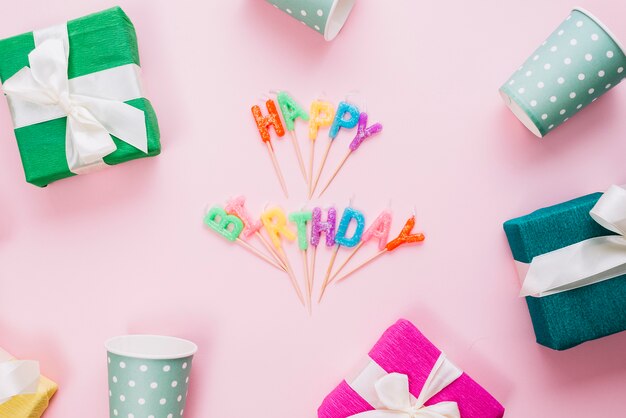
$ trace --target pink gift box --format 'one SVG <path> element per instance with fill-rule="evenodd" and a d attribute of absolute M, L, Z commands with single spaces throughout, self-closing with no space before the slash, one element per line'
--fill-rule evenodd
<path fill-rule="evenodd" d="M 369 357 L 387 373 L 399 373 L 408 376 L 410 393 L 417 398 L 424 387 L 425 382 L 442 353 L 410 322 L 406 320 L 400 320 L 387 330 L 369 353 Z M 504 407 L 491 395 L 466 374 L 462 373 L 458 378 L 427 401 L 424 405 L 433 405 L 441 402 L 450 401 L 457 402 L 461 418 L 501 418 L 504 413 Z M 349 382 L 345 380 L 327 396 L 318 410 L 318 418 L 346 418 L 363 412 L 375 409 L 351 387 Z"/>

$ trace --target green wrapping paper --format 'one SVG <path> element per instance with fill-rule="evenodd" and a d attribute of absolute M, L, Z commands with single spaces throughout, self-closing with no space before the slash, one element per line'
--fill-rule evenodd
<path fill-rule="evenodd" d="M 564 350 L 588 341 L 626 330 L 626 274 L 615 278 L 572 290 L 543 297 L 526 297 L 538 344 L 557 350 Z M 595 237 L 613 235 L 612 232 L 602 227 L 592 219 L 589 213 L 602 194 L 595 193 L 560 204 L 538 210 L 528 215 L 508 221 L 503 225 L 515 260 L 524 263 L 530 263 L 534 257 Z"/>
<path fill-rule="evenodd" d="M 121 8 L 117 7 L 67 22 L 70 46 L 70 53 L 68 65 L 68 75 L 69 79 L 128 64 L 140 65 L 136 33 L 133 24 Z M 35 185 L 42 187 L 54 181 L 76 175 L 69 170 L 65 152 L 66 130 L 66 117 L 15 129 L 15 133 L 27 181 Z M 148 138 L 148 154 L 143 152 L 113 136 L 117 150 L 105 157 L 104 162 L 109 165 L 113 165 L 140 158 L 158 155 L 160 151 L 160 135 L 156 115 L 150 101 L 144 98 L 138 98 L 125 103 L 144 111 Z M 35 47 L 33 33 L 30 32 L 0 41 L 0 79 L 3 83 L 21 69 L 29 64 L 28 55 Z"/>

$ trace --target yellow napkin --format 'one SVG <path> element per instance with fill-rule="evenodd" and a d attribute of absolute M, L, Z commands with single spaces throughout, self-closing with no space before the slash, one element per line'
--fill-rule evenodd
<path fill-rule="evenodd" d="M 56 383 L 43 376 L 40 376 L 37 392 L 33 394 L 18 395 L 5 402 L 0 405 L 0 418 L 40 418 L 48 407 L 49 401 L 56 392 L 58 387 Z"/>

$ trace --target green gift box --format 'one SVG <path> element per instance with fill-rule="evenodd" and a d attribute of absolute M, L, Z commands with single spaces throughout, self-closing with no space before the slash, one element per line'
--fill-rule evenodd
<path fill-rule="evenodd" d="M 142 96 L 140 78 L 140 64 L 136 34 L 133 24 L 121 8 L 117 7 L 69 21 L 63 25 L 0 40 L 0 78 L 9 101 L 15 127 L 15 133 L 27 181 L 41 187 L 57 180 L 73 176 L 103 165 L 113 165 L 139 158 L 154 156 L 160 153 L 160 135 L 156 115 L 150 101 Z M 39 56 L 59 52 L 58 45 L 65 45 L 65 63 L 54 63 L 66 70 L 65 80 L 57 81 L 58 72 L 47 77 L 50 59 L 37 69 L 32 60 L 40 60 Z M 120 137 L 113 134 L 121 131 L 120 123 L 140 141 Z M 115 123 L 99 120 L 98 115 L 116 115 L 120 115 Z M 37 85 L 33 89 L 21 76 L 31 74 Z M 42 88 L 59 88 L 48 100 L 49 93 Z M 13 81 L 21 81 L 21 91 L 15 92 Z M 91 142 L 90 134 L 101 142 Z M 133 115 L 132 119 L 125 120 L 125 114 Z M 69 144 L 73 139 L 79 142 Z"/>
<path fill-rule="evenodd" d="M 540 297 L 528 296 L 526 298 L 538 343 L 547 347 L 558 350 L 564 350 L 585 342 L 626 330 L 626 274 L 569 290 Z M 503 225 L 514 258 L 520 271 L 535 258 L 599 237 L 616 236 L 613 232 L 605 228 L 590 216 L 590 212 L 604 194 L 595 193 L 553 206 L 540 209 L 528 215 L 508 221 Z M 579 267 L 573 256 L 566 267 L 562 269 L 563 274 L 570 274 Z"/>

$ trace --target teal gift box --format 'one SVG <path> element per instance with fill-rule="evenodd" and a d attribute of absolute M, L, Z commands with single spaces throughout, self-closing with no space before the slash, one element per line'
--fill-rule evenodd
<path fill-rule="evenodd" d="M 58 180 L 87 172 L 97 167 L 122 163 L 135 159 L 158 155 L 161 149 L 159 128 L 155 112 L 149 100 L 143 96 L 137 37 L 133 23 L 120 7 L 110 9 L 69 21 L 63 24 L 0 40 L 0 76 L 13 118 L 15 134 L 27 182 L 42 187 Z M 40 66 L 38 71 L 32 66 L 35 55 Z M 83 141 L 74 143 L 71 139 L 77 137 L 82 133 Z M 72 126 L 80 123 L 84 124 L 72 132 Z M 130 135 L 121 138 L 121 133 Z"/>
<path fill-rule="evenodd" d="M 586 342 L 626 330 L 626 274 L 613 278 L 563 292 L 540 297 L 527 296 L 526 299 L 538 343 L 544 346 L 557 350 L 564 350 Z M 518 265 L 528 265 L 534 258 L 593 238 L 614 235 L 611 231 L 604 228 L 589 215 L 603 193 L 595 193 L 553 206 L 540 209 L 528 215 L 507 221 L 503 226 L 514 258 Z"/>

